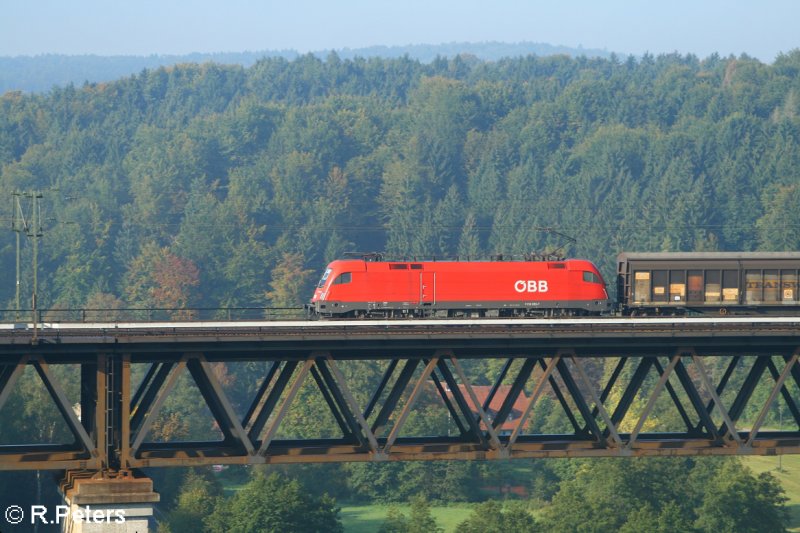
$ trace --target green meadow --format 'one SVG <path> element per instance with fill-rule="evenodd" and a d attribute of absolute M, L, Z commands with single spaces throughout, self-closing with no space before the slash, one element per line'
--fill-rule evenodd
<path fill-rule="evenodd" d="M 743 462 L 755 472 L 759 473 L 768 471 L 780 481 L 789 499 L 787 503 L 791 514 L 791 519 L 789 527 L 789 531 L 800 532 L 800 455 L 787 455 L 780 457 L 751 456 L 743 458 Z"/>
<path fill-rule="evenodd" d="M 365 505 L 353 505 L 341 504 L 341 511 L 340 515 L 346 533 L 373 533 L 378 530 L 385 519 L 390 506 L 385 504 Z M 441 506 L 430 506 L 431 514 L 438 524 L 447 533 L 454 531 L 457 525 L 468 517 L 472 511 L 472 507 L 468 504 Z M 395 506 L 406 516 L 410 516 L 410 505 L 403 504 Z"/>

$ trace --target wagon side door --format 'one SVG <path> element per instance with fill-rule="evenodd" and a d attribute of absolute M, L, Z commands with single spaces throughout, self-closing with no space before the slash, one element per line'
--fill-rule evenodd
<path fill-rule="evenodd" d="M 436 286 L 435 279 L 435 272 L 422 271 L 420 274 L 420 303 L 425 304 L 435 304 L 435 290 Z"/>

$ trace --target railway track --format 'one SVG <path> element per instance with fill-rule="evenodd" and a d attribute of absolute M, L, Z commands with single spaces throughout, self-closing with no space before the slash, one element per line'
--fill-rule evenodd
<path fill-rule="evenodd" d="M 800 317 L 732 317 L 728 318 L 609 318 L 573 319 L 394 320 L 202 322 L 134 322 L 58 323 L 27 324 L 0 324 L 0 353 L 34 353 L 63 352 L 66 344 L 83 351 L 106 350 L 140 352 L 174 352 L 195 349 L 203 351 L 257 351 L 262 350 L 359 352 L 365 350 L 427 350 L 447 347 L 469 352 L 543 350 L 559 347 L 568 347 L 588 353 L 592 350 L 606 351 L 635 350 L 637 346 L 663 345 L 668 351 L 683 346 L 708 348 L 724 347 L 767 351 L 779 346 L 796 346 L 800 344 Z"/>

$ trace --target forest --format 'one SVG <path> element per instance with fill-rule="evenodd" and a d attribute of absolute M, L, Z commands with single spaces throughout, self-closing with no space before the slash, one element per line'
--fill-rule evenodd
<path fill-rule="evenodd" d="M 176 307 L 259 307 L 301 305 L 327 262 L 347 251 L 380 251 L 399 256 L 478 256 L 496 253 L 523 254 L 564 244 L 540 228 L 553 228 L 578 240 L 562 252 L 596 261 L 608 280 L 618 251 L 793 250 L 799 247 L 800 151 L 800 52 L 795 51 L 768 65 L 746 58 L 663 56 L 627 60 L 531 56 L 492 62 L 460 57 L 424 64 L 408 59 L 340 60 L 337 56 L 264 59 L 249 68 L 189 64 L 153 70 L 107 84 L 57 88 L 42 96 L 10 92 L 0 96 L 0 196 L 6 198 L 2 215 L 10 227 L 13 192 L 41 191 L 42 224 L 38 255 L 40 308 Z M 15 238 L 9 231 L 0 248 L 0 270 L 14 273 Z M 22 294 L 30 296 L 30 238 L 23 238 Z M 0 287 L 0 300 L 13 308 L 14 286 L 10 279 Z M 21 196 L 22 212 L 31 209 Z"/>
<path fill-rule="evenodd" d="M 292 61 L 301 55 L 296 49 L 270 50 L 238 52 L 194 53 L 183 55 L 153 55 L 145 56 L 125 55 L 111 56 L 48 54 L 32 56 L 0 56 L 0 94 L 12 90 L 40 93 L 48 91 L 55 86 L 74 84 L 107 82 L 139 72 L 143 69 L 155 69 L 181 63 L 216 63 L 249 67 L 259 60 L 268 57 L 280 57 Z M 469 54 L 486 61 L 494 61 L 507 57 L 533 55 L 542 56 L 560 54 L 572 56 L 608 57 L 612 54 L 606 50 L 568 47 L 525 41 L 516 43 L 498 42 L 483 42 L 479 43 L 459 42 L 436 44 L 395 45 L 337 49 L 336 53 L 341 59 L 372 58 L 398 58 L 406 56 L 427 64 L 440 56 L 454 57 L 460 54 Z M 332 50 L 318 50 L 310 53 L 324 59 Z"/>
<path fill-rule="evenodd" d="M 10 230 L 32 217 L 32 198 L 40 195 L 41 225 L 20 231 L 22 308 L 31 306 L 33 241 L 38 238 L 38 306 L 52 320 L 72 309 L 104 310 L 103 317 L 123 317 L 133 309 L 162 309 L 179 319 L 191 308 L 219 309 L 219 318 L 238 308 L 297 307 L 305 302 L 327 262 L 349 251 L 381 251 L 399 257 L 479 257 L 553 251 L 594 261 L 610 281 L 619 251 L 799 250 L 800 242 L 800 49 L 765 64 L 748 57 L 669 55 L 618 58 L 522 57 L 485 61 L 472 56 L 440 57 L 428 63 L 402 58 L 265 58 L 246 68 L 209 63 L 148 69 L 110 83 L 56 87 L 42 94 L 8 92 L 0 96 L 0 215 Z M 781 531 L 787 523 L 780 490 L 769 476 L 759 478 L 729 460 L 594 462 L 550 461 L 508 465 L 506 473 L 546 508 L 536 521 L 555 531 L 717 530 L 727 505 L 734 509 L 746 499 L 759 509 L 761 530 Z M 487 496 L 470 488 L 496 485 L 498 468 L 475 463 L 408 464 L 273 468 L 267 473 L 229 472 L 243 483 L 276 484 L 274 475 L 289 475 L 295 483 L 355 501 L 407 501 L 425 487 L 423 497 L 439 501 L 482 501 Z M 152 473 L 164 495 L 164 514 L 181 510 L 181 494 L 196 491 L 222 503 L 185 511 L 189 526 L 171 514 L 164 527 L 176 531 L 215 527 L 233 516 L 238 499 L 258 496 L 244 489 L 232 498 L 223 498 L 219 476 L 177 470 Z M 184 415 L 199 406 L 188 384 L 179 384 L 157 428 L 165 439 L 207 436 L 206 417 Z M 0 423 L 21 439 L 45 431 L 57 441 L 59 430 L 16 393 L 0 414 Z M 629 490 L 631 504 L 609 522 L 573 510 L 584 493 L 597 495 L 598 513 L 604 502 L 597 475 Z M 16 234 L 7 230 L 0 242 L 1 299 L 7 321 L 15 308 Z M 287 421 L 287 432 L 316 436 L 326 429 L 309 423 L 321 398 L 303 392 L 302 408 Z M 263 369 L 230 366 L 218 370 L 229 391 L 255 389 Z M 25 490 L 41 492 L 41 476 L 3 474 Z M 653 487 L 636 486 L 643 478 L 663 479 L 663 499 L 645 497 Z M 379 380 L 380 369 L 351 367 L 351 379 Z M 538 429 L 558 427 L 545 406 L 537 406 Z M 320 492 L 314 503 L 329 511 L 319 521 L 335 520 L 335 505 Z M 421 415 L 408 423 L 420 431 L 437 420 Z M 396 514 L 387 527 L 409 528 L 412 521 Z M 757 531 L 757 525 L 741 522 L 728 530 Z M 717 502 L 701 492 L 718 483 Z M 491 375 L 492 368 L 471 368 L 473 375 Z M 19 384 L 35 388 L 35 375 Z"/>

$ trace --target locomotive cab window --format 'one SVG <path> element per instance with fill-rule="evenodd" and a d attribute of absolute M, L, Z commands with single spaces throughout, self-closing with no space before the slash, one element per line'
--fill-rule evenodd
<path fill-rule="evenodd" d="M 598 276 L 593 272 L 588 271 L 584 271 L 583 274 L 583 280 L 584 282 L 595 283 L 601 283 L 599 276 Z"/>
<path fill-rule="evenodd" d="M 352 273 L 348 272 L 346 272 L 341 274 L 334 280 L 333 285 L 350 283 L 352 278 Z"/>

